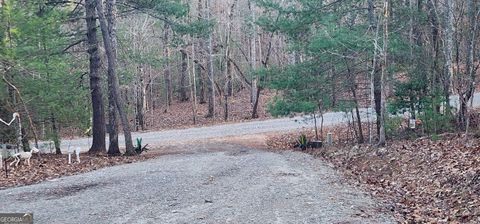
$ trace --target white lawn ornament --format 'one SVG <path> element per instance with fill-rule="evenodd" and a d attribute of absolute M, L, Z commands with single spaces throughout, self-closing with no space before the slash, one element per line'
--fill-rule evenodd
<path fill-rule="evenodd" d="M 21 159 L 24 159 L 27 163 L 29 167 L 30 165 L 30 158 L 31 158 L 33 153 L 38 153 L 39 151 L 40 150 L 33 146 L 30 152 L 22 152 L 14 154 L 11 156 L 15 159 L 14 160 L 10 165 L 11 167 L 15 162 L 15 166 L 17 166 Z"/>
<path fill-rule="evenodd" d="M 0 122 L 4 123 L 5 125 L 10 126 L 13 122 L 14 120 L 20 116 L 19 113 L 15 112 L 13 115 L 13 117 L 11 121 L 7 123 L 8 122 L 6 122 L 2 119 L 0 119 Z"/>
<path fill-rule="evenodd" d="M 68 164 L 71 164 L 72 163 L 71 160 L 72 153 L 75 151 L 73 150 L 69 147 L 68 150 Z"/>
<path fill-rule="evenodd" d="M 71 158 L 73 153 L 75 153 L 76 157 L 77 164 L 78 163 L 82 162 L 80 160 L 80 148 L 78 147 L 74 150 L 69 149 L 68 152 L 68 164 L 71 164 L 72 163 Z"/>
<path fill-rule="evenodd" d="M 75 151 L 77 162 L 80 163 L 80 149 L 78 146 Z"/>

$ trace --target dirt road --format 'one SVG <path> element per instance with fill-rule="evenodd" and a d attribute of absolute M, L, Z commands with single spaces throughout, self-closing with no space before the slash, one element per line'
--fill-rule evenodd
<path fill-rule="evenodd" d="M 297 152 L 289 152 L 275 153 L 236 144 L 216 142 L 212 144 L 182 145 L 177 149 L 167 149 L 180 153 L 160 157 L 150 161 L 107 168 L 84 174 L 62 178 L 29 186 L 8 189 L 0 191 L 0 212 L 34 212 L 35 223 L 200 223 L 367 223 L 393 223 L 393 219 L 387 214 L 380 212 L 377 207 L 378 203 L 360 190 L 348 185 L 342 176 L 323 162 L 308 155 Z"/>

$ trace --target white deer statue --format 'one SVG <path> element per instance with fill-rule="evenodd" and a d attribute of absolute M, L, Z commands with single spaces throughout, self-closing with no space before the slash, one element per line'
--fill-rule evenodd
<path fill-rule="evenodd" d="M 28 166 L 30 166 L 30 158 L 31 158 L 33 153 L 38 153 L 39 151 L 39 149 L 33 146 L 30 152 L 22 152 L 14 154 L 11 156 L 15 159 L 14 160 L 10 165 L 11 167 L 15 162 L 15 166 L 17 166 L 21 159 L 24 159 L 27 163 Z"/>

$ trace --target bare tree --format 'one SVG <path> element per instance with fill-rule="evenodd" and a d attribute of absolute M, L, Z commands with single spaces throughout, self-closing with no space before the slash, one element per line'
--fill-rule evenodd
<path fill-rule="evenodd" d="M 165 103 L 166 109 L 165 107 L 165 112 L 167 112 L 172 102 L 172 84 L 171 80 L 170 61 L 169 63 L 170 58 L 169 39 L 169 32 L 170 28 L 168 24 L 169 23 L 165 23 L 164 28 L 164 43 L 163 48 L 164 46 L 164 56 L 165 60 L 164 71 L 165 91 L 166 102 Z"/>
<path fill-rule="evenodd" d="M 213 54 L 212 49 L 213 39 L 211 31 L 208 36 L 207 51 L 207 63 L 208 81 L 207 85 L 208 93 L 208 113 L 206 117 L 211 117 L 215 118 L 215 84 L 213 66 Z M 206 18 L 209 22 L 211 18 L 211 0 L 206 0 Z"/>
<path fill-rule="evenodd" d="M 459 122 L 462 128 L 468 133 L 469 124 L 468 105 L 467 107 L 468 102 L 473 96 L 475 90 L 476 72 L 477 68 L 475 67 L 476 43 L 476 39 L 478 27 L 478 18 L 480 11 L 477 5 L 477 1 L 473 0 L 467 0 L 468 18 L 469 21 L 468 26 L 468 40 L 466 46 L 467 51 L 466 66 L 466 76 L 461 81 L 467 82 L 463 85 L 467 87 L 463 89 L 459 89 L 460 109 L 458 114 L 459 118 Z"/>
<path fill-rule="evenodd" d="M 382 50 L 383 58 L 381 66 L 381 78 L 380 82 L 381 90 L 381 111 L 379 119 L 380 120 L 379 124 L 380 124 L 379 130 L 380 130 L 379 134 L 379 138 L 378 145 L 383 147 L 386 143 L 385 126 L 386 115 L 387 117 L 386 110 L 386 94 L 385 89 L 388 64 L 388 52 L 389 30 L 388 32 L 389 24 L 389 18 L 390 14 L 389 5 L 389 0 L 384 0 L 384 11 L 383 24 L 384 28 L 383 41 L 383 48 Z"/>
<path fill-rule="evenodd" d="M 229 60 L 231 52 L 230 44 L 230 40 L 232 33 L 234 10 L 237 2 L 239 0 L 234 0 L 232 4 L 228 13 L 228 19 L 226 28 L 225 49 L 225 56 L 224 61 L 226 64 L 224 70 L 225 77 L 224 98 L 224 121 L 228 120 L 228 97 L 231 96 L 232 92 L 231 84 L 232 80 L 231 71 L 232 73 L 232 65 L 230 60 Z"/>
<path fill-rule="evenodd" d="M 256 15 L 255 10 L 256 10 L 254 1 L 249 1 L 249 7 L 252 19 L 251 24 L 252 34 L 251 32 L 250 47 L 250 64 L 252 72 L 254 73 L 257 68 L 257 54 L 256 50 L 257 46 L 256 44 L 257 38 L 257 30 L 255 22 L 256 20 Z M 259 78 L 255 75 L 252 80 L 251 92 L 252 114 L 252 118 L 256 118 L 258 117 L 257 112 L 259 96 L 258 79 Z"/>
<path fill-rule="evenodd" d="M 445 100 L 447 107 L 447 112 L 450 113 L 450 104 L 449 106 L 450 98 L 450 91 L 451 83 L 453 79 L 453 68 L 452 64 L 453 58 L 453 38 L 455 30 L 454 29 L 454 0 L 445 0 L 445 23 L 444 37 L 445 41 L 444 48 L 445 61 L 443 82 L 444 88 Z"/>
<path fill-rule="evenodd" d="M 184 102 L 189 100 L 189 98 L 187 94 L 187 91 L 188 87 L 186 81 L 188 70 L 188 57 L 187 53 L 185 49 L 181 49 L 180 51 L 182 60 L 181 66 L 181 70 L 179 87 L 180 97 L 180 101 Z"/>

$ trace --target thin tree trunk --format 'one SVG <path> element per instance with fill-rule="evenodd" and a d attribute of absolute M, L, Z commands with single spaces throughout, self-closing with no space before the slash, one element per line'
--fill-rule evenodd
<path fill-rule="evenodd" d="M 199 60 L 195 61 L 194 59 L 195 65 L 191 65 L 196 67 L 196 75 L 199 79 L 199 83 L 198 83 L 200 88 L 199 91 L 199 103 L 201 104 L 205 104 L 206 102 L 205 93 L 206 83 L 205 79 L 206 80 L 205 76 L 202 72 L 202 60 Z M 204 58 L 204 54 L 205 42 L 203 38 L 198 38 L 199 47 L 197 48 L 198 52 L 198 55 L 197 53 L 199 59 Z M 199 20 L 203 20 L 205 15 L 204 9 L 204 5 L 202 0 L 198 0 L 197 9 L 198 7 L 198 16 Z"/>
<path fill-rule="evenodd" d="M 224 120 L 227 121 L 228 119 L 228 97 L 232 95 L 231 80 L 231 63 L 229 59 L 230 57 L 230 39 L 232 32 L 232 25 L 235 6 L 238 0 L 234 0 L 230 8 L 229 14 L 228 15 L 229 19 L 227 24 L 226 33 L 226 38 L 225 43 L 226 47 L 225 54 L 225 58 L 224 60 L 226 64 L 225 69 L 225 81 L 224 100 Z"/>
<path fill-rule="evenodd" d="M 107 154 L 112 155 L 118 155 L 120 154 L 118 138 L 118 124 L 117 115 L 116 92 L 115 86 L 114 86 L 116 73 L 115 75 L 115 65 L 112 66 L 110 60 L 108 63 L 107 75 L 108 87 L 108 114 L 109 122 L 108 126 L 109 140 L 109 145 L 108 149 Z M 108 0 L 106 8 L 107 9 L 106 14 L 109 25 L 108 30 L 108 37 L 111 41 L 111 47 L 115 48 L 116 45 L 111 35 L 115 35 L 115 25 L 111 23 L 113 23 L 115 14 L 114 10 L 115 0 Z M 102 1 L 97 1 L 97 4 L 102 4 Z M 99 9 L 97 6 L 97 10 Z"/>
<path fill-rule="evenodd" d="M 181 52 L 182 60 L 182 65 L 180 81 L 180 101 L 184 102 L 189 100 L 189 98 L 187 95 L 187 89 L 186 80 L 188 69 L 188 64 L 187 60 L 188 60 L 187 56 L 188 56 L 184 48 L 179 52 Z"/>
<path fill-rule="evenodd" d="M 256 52 L 257 44 L 256 46 L 257 36 L 257 32 L 255 23 L 256 17 L 255 9 L 255 5 L 254 1 L 249 1 L 249 6 L 251 14 L 252 20 L 252 33 L 250 41 L 251 46 L 250 47 L 250 60 L 252 72 L 255 73 L 255 71 L 257 67 L 256 63 L 257 57 Z M 252 80 L 251 94 L 252 112 L 252 118 L 255 118 L 254 119 L 258 117 L 257 112 L 260 91 L 258 80 L 259 82 L 257 75 L 255 75 Z"/>
<path fill-rule="evenodd" d="M 56 119 L 54 114 L 52 112 L 51 117 L 51 121 L 53 136 L 53 140 L 56 154 L 58 155 L 62 154 L 60 146 L 60 140 L 56 123 Z"/>
<path fill-rule="evenodd" d="M 108 71 L 107 71 L 109 78 L 112 82 L 110 84 L 114 90 L 115 94 L 111 96 L 115 99 L 116 106 L 121 120 L 124 133 L 126 153 L 128 155 L 135 155 L 131 134 L 130 127 L 128 120 L 127 114 L 124 108 L 124 104 L 120 96 L 119 87 L 119 83 L 118 79 L 116 75 L 116 45 L 116 41 L 111 41 L 116 39 L 115 28 L 115 21 L 116 17 L 115 12 L 115 0 L 111 0 L 113 4 L 112 13 L 111 21 L 109 21 L 110 27 L 107 26 L 107 22 L 104 15 L 103 10 L 103 5 L 101 4 L 101 0 L 97 0 L 97 11 L 99 18 L 100 26 L 102 33 L 105 48 L 107 56 L 108 66 Z"/>
<path fill-rule="evenodd" d="M 455 30 L 454 29 L 454 0 L 445 0 L 445 21 L 446 23 L 444 35 L 445 41 L 444 53 L 445 57 L 444 75 L 443 79 L 444 93 L 446 105 L 447 113 L 450 114 L 450 88 L 453 78 L 453 68 L 452 64 L 453 58 L 453 38 Z"/>
<path fill-rule="evenodd" d="M 86 21 L 87 27 L 87 37 L 89 58 L 90 64 L 89 63 L 90 71 L 90 87 L 92 103 L 92 108 L 93 112 L 92 117 L 92 128 L 93 140 L 91 148 L 89 149 L 89 153 L 103 153 L 106 151 L 105 138 L 105 123 L 103 99 L 101 87 L 101 77 L 99 73 L 100 59 L 98 49 L 98 45 L 96 27 L 96 15 L 95 11 L 96 5 L 96 0 L 85 0 Z"/>
<path fill-rule="evenodd" d="M 467 61 L 466 65 L 467 81 L 468 82 L 466 91 L 459 94 L 461 106 L 459 114 L 462 128 L 468 133 L 469 116 L 468 113 L 468 102 L 473 95 L 475 88 L 475 64 L 475 46 L 477 27 L 477 5 L 475 0 L 468 0 L 467 4 L 469 21 L 469 30 L 467 48 Z"/>
<path fill-rule="evenodd" d="M 196 84 L 196 78 L 195 59 L 196 55 L 195 54 L 195 44 L 192 40 L 192 60 L 190 65 L 191 67 L 191 73 L 192 73 L 190 81 L 191 90 L 192 104 L 192 116 L 194 126 L 196 124 L 197 106 L 197 102 L 196 91 L 197 93 Z"/>
<path fill-rule="evenodd" d="M 170 58 L 169 39 L 169 27 L 167 23 L 165 23 L 164 28 L 164 56 L 165 60 L 164 71 L 165 93 L 165 97 L 166 102 L 165 103 L 166 107 L 165 112 L 167 112 L 168 111 L 172 101 L 172 86 L 171 82 L 170 65 L 170 61 L 169 63 Z"/>
<path fill-rule="evenodd" d="M 257 86 L 257 90 L 256 93 L 257 91 L 256 97 L 254 101 L 252 116 L 253 119 L 258 118 L 258 111 L 257 113 L 258 109 L 259 99 L 261 91 L 261 88 Z"/>
<path fill-rule="evenodd" d="M 212 33 L 209 33 L 208 37 L 207 52 L 207 60 L 208 82 L 208 86 L 207 84 L 208 92 L 208 113 L 206 117 L 215 119 L 215 88 L 214 77 L 213 68 L 212 41 Z M 211 0 L 207 0 L 206 15 L 206 17 L 208 21 L 210 20 L 211 10 Z"/>
<path fill-rule="evenodd" d="M 380 136 L 380 127 L 381 107 L 381 95 L 380 80 L 381 76 L 377 69 L 378 63 L 377 64 L 378 54 L 378 36 L 379 26 L 375 10 L 376 8 L 374 0 L 368 0 L 368 12 L 369 28 L 370 32 L 374 35 L 374 53 L 372 61 L 371 84 L 371 108 L 375 110 L 376 116 L 376 122 L 377 136 Z M 373 141 L 372 132 L 370 135 L 370 144 Z M 370 130 L 373 130 L 373 121 L 370 125 Z"/>
<path fill-rule="evenodd" d="M 206 103 L 205 90 L 205 76 L 200 65 L 196 63 L 194 66 L 196 67 L 196 73 L 198 78 L 199 76 L 199 88 L 200 86 L 199 95 L 199 102 L 200 104 L 204 104 Z"/>
<path fill-rule="evenodd" d="M 359 108 L 359 104 L 356 91 L 355 88 L 352 88 L 352 92 L 354 99 L 355 108 L 357 119 L 358 131 L 359 129 L 358 142 L 359 144 L 363 144 L 365 142 L 363 133 L 362 126 L 361 118 Z"/>
<path fill-rule="evenodd" d="M 386 95 L 385 88 L 388 63 L 387 58 L 388 60 L 388 45 L 389 35 L 388 31 L 389 19 L 389 0 L 384 0 L 384 22 L 383 51 L 383 59 L 381 75 L 381 106 L 380 127 L 380 131 L 378 145 L 381 146 L 385 146 L 386 142 L 385 129 L 385 122 L 387 114 L 386 113 Z"/>
<path fill-rule="evenodd" d="M 136 130 L 143 130 L 145 129 L 144 114 L 145 114 L 144 109 L 144 100 L 145 96 L 144 89 L 144 83 L 143 74 L 144 70 L 142 66 L 142 64 L 139 69 L 139 78 L 137 86 L 136 111 L 136 122 L 137 120 Z"/>

